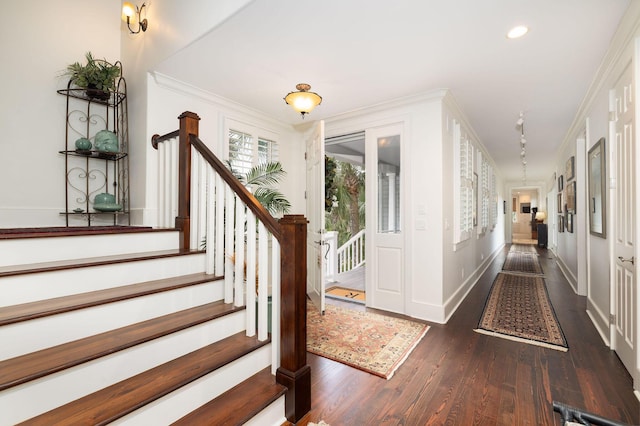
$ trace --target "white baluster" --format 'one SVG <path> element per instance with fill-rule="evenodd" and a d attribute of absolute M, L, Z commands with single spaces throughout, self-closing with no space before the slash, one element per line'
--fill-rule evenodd
<path fill-rule="evenodd" d="M 246 307 L 247 325 L 246 336 L 254 336 L 256 332 L 256 261 L 256 219 L 254 214 L 249 210 L 247 210 L 247 254 L 246 259 L 247 265 L 246 284 Z"/>
<path fill-rule="evenodd" d="M 234 217 L 235 197 L 230 187 L 226 184 L 225 211 L 225 250 L 226 248 L 224 278 L 225 276 L 225 303 L 233 303 L 233 274 L 234 266 L 233 262 L 234 248 L 234 229 L 233 227 Z"/>
<path fill-rule="evenodd" d="M 235 306 L 244 306 L 244 279 L 245 257 L 245 241 L 244 234 L 245 212 L 245 207 L 238 196 L 236 195 L 235 209 L 236 213 L 235 226 L 236 235 L 235 248 L 235 283 L 234 287 L 235 297 L 234 302 Z"/>

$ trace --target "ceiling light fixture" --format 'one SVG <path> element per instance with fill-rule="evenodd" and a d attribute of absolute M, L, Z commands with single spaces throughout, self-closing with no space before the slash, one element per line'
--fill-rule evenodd
<path fill-rule="evenodd" d="M 296 84 L 297 91 L 288 93 L 284 98 L 285 102 L 302 115 L 303 120 L 305 115 L 309 113 L 317 106 L 321 104 L 322 100 L 321 96 L 314 92 L 310 92 L 311 86 L 305 83 Z"/>
<path fill-rule="evenodd" d="M 132 3 L 128 2 L 124 2 L 122 9 L 122 18 L 127 24 L 127 26 L 131 34 L 138 34 L 140 31 L 145 32 L 147 28 L 148 23 L 147 19 L 141 19 L 141 14 L 146 5 L 143 3 L 141 7 L 136 6 L 134 7 Z M 137 31 L 134 31 L 131 27 L 131 18 L 135 15 L 137 15 L 138 27 Z"/>
<path fill-rule="evenodd" d="M 520 26 L 516 26 L 509 30 L 507 34 L 507 38 L 512 39 L 516 39 L 521 37 L 528 33 L 529 29 L 528 27 L 523 25 L 518 25 Z"/>

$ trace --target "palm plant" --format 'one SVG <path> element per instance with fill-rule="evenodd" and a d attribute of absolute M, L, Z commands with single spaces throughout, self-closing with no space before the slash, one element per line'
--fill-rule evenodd
<path fill-rule="evenodd" d="M 233 168 L 233 165 L 227 160 L 225 163 L 227 167 L 242 184 L 249 188 L 255 197 L 265 208 L 271 215 L 287 214 L 291 208 L 291 204 L 281 192 L 274 188 L 286 174 L 280 162 L 269 162 L 260 164 L 251 168 L 246 174 L 242 174 Z M 207 243 L 205 235 L 200 245 L 201 249 L 206 249 Z"/>
<path fill-rule="evenodd" d="M 240 181 L 244 185 L 252 192 L 255 197 L 267 210 L 271 215 L 279 215 L 288 213 L 291 209 L 291 205 L 284 195 L 274 187 L 286 174 L 280 162 L 271 162 L 263 163 L 253 167 L 244 175 L 239 173 L 234 170 L 231 164 L 227 161 L 227 165 L 231 171 Z"/>
<path fill-rule="evenodd" d="M 335 161 L 336 168 L 331 190 L 333 201 L 330 211 L 326 215 L 326 224 L 327 230 L 338 231 L 339 235 L 338 239 L 340 245 L 344 244 L 350 237 L 356 234 L 364 227 L 365 219 L 364 213 L 365 207 L 365 178 L 364 171 L 358 167 L 342 161 Z"/>

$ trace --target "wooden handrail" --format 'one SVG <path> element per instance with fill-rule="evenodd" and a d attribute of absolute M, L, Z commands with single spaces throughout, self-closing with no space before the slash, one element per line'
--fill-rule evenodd
<path fill-rule="evenodd" d="M 173 131 L 161 136 L 162 135 L 154 134 L 152 137 L 152 147 L 157 150 L 158 148 L 158 144 L 165 141 L 179 136 L 179 129 L 174 131 Z"/>
<path fill-rule="evenodd" d="M 265 226 L 272 235 L 281 242 L 281 232 L 279 224 L 266 209 L 255 197 L 212 152 L 196 135 L 190 135 L 190 143 L 214 169 L 239 197 L 246 205 Z"/>
<path fill-rule="evenodd" d="M 195 113 L 185 112 L 179 116 L 180 129 L 161 136 L 155 134 L 152 138 L 152 145 L 157 149 L 158 143 L 179 137 L 178 214 L 175 227 L 182 231 L 181 248 L 188 249 L 190 228 L 191 147 L 195 148 L 205 160 L 264 225 L 269 232 L 280 242 L 280 261 L 281 265 L 280 290 L 280 365 L 276 373 L 276 381 L 288 388 L 285 397 L 285 410 L 287 419 L 295 425 L 311 410 L 310 371 L 306 358 L 306 319 L 307 315 L 306 294 L 307 252 L 306 247 L 307 219 L 302 215 L 286 215 L 277 222 L 265 208 L 198 137 L 198 123 L 200 119 Z"/>

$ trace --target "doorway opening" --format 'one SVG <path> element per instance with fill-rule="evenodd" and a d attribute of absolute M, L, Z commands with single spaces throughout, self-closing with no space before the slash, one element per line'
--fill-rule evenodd
<path fill-rule="evenodd" d="M 536 213 L 540 205 L 540 197 L 537 189 L 525 188 L 513 188 L 511 195 L 511 239 L 512 243 L 525 244 L 538 244 Z"/>
<path fill-rule="evenodd" d="M 326 297 L 336 301 L 349 302 L 346 306 L 354 303 L 364 305 L 366 301 L 365 268 L 366 268 L 365 237 L 366 218 L 365 213 L 365 131 L 325 139 L 325 231 L 324 238 L 327 243 L 325 255 L 326 273 Z"/>

